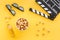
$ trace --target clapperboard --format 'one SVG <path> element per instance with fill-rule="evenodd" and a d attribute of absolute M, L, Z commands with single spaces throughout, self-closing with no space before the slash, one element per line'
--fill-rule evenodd
<path fill-rule="evenodd" d="M 57 15 L 58 13 L 59 15 L 60 9 L 60 0 L 36 0 L 36 1 L 44 10 L 50 14 L 50 15 L 49 19 L 54 20 Z"/>

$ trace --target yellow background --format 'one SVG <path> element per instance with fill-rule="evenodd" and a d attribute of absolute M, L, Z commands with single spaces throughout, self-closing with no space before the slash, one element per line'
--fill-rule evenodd
<path fill-rule="evenodd" d="M 36 14 L 34 14 L 34 13 L 29 11 L 29 8 L 33 8 L 40 11 L 41 12 L 48 14 L 45 10 L 40 7 L 35 1 L 36 0 L 0 0 L 0 40 L 60 40 L 60 15 L 59 13 L 57 17 L 56 17 L 54 21 L 50 20 Z M 20 18 L 24 18 L 28 20 L 29 24 L 28 29 L 27 29 L 23 31 L 18 30 L 16 27 L 16 21 Z M 8 10 L 5 5 L 7 4 L 9 4 L 13 7 L 11 8 L 16 11 L 16 15 L 14 16 L 12 16 L 12 15 Z M 24 7 L 24 12 L 21 12 L 21 11 L 17 9 L 12 6 L 13 3 L 16 3 L 20 6 Z M 14 34 L 12 33 L 11 32 L 7 27 L 7 24 L 10 24 L 13 28 Z M 14 37 L 13 38 L 13 36 L 14 36 Z"/>

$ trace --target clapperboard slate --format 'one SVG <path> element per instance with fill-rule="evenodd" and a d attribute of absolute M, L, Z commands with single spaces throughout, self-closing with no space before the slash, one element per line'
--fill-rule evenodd
<path fill-rule="evenodd" d="M 60 11 L 60 0 L 36 0 L 37 3 L 46 11 L 50 14 L 50 19 L 53 20 L 57 15 Z"/>

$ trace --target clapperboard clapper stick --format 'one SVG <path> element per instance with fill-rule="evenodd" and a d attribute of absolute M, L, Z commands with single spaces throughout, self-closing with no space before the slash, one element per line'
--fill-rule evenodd
<path fill-rule="evenodd" d="M 38 11 L 32 8 L 28 9 L 32 12 L 33 12 L 46 18 L 50 19 L 50 15 L 49 17 L 48 15 Z"/>
<path fill-rule="evenodd" d="M 24 8 L 23 7 L 18 5 L 17 3 L 13 3 L 12 6 L 24 12 Z"/>
<path fill-rule="evenodd" d="M 12 7 L 8 4 L 6 6 L 9 11 L 10 11 L 13 16 L 15 16 L 16 13 L 13 9 L 12 11 Z"/>
<path fill-rule="evenodd" d="M 53 20 L 54 20 L 57 15 L 58 13 L 59 15 L 60 9 L 60 0 L 36 0 L 37 4 L 39 4 L 44 10 L 50 14 L 50 19 Z"/>

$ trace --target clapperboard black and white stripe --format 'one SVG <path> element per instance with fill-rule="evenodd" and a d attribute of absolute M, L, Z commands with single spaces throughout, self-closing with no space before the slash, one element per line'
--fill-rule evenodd
<path fill-rule="evenodd" d="M 60 0 L 36 0 L 36 1 L 43 9 L 44 7 L 44 11 L 45 9 L 50 15 L 50 19 L 52 19 L 53 20 L 57 15 L 60 11 Z"/>
<path fill-rule="evenodd" d="M 48 15 L 38 11 L 32 8 L 28 9 L 32 12 L 33 12 L 46 18 L 50 19 L 50 17 Z"/>

